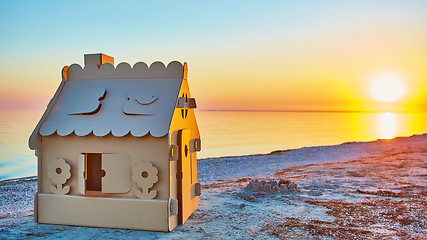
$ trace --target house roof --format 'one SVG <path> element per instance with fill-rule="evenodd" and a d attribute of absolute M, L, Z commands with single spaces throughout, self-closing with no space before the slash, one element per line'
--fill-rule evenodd
<path fill-rule="evenodd" d="M 48 136 L 56 133 L 61 136 L 66 136 L 74 133 L 79 136 L 84 136 L 92 133 L 96 136 L 104 136 L 110 133 L 114 136 L 119 137 L 130 134 L 138 138 L 149 133 L 155 137 L 162 137 L 168 133 L 173 113 L 182 81 L 186 76 L 186 66 L 178 62 L 172 62 L 166 68 L 162 63 L 156 62 L 149 67 L 143 63 L 136 63 L 132 69 L 128 63 L 121 63 L 115 68 L 110 64 L 104 64 L 98 69 L 95 64 L 88 64 L 84 69 L 74 63 L 67 69 L 63 80 L 54 97 L 49 104 L 45 113 L 30 138 L 30 148 L 35 149 L 39 135 Z"/>

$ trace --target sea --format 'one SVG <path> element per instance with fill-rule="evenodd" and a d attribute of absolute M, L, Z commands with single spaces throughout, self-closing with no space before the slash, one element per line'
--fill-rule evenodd
<path fill-rule="evenodd" d="M 278 150 L 286 150 L 312 146 L 333 145 L 347 142 L 364 141 L 371 141 L 379 139 L 391 139 L 398 136 L 408 136 L 427 133 L 427 113 L 396 113 L 384 112 L 380 113 L 350 112 L 279 112 L 235 111 L 195 111 L 201 136 L 202 151 L 197 154 L 199 159 L 216 157 L 258 154 L 263 154 Z M 32 176 L 36 176 L 37 168 L 37 162 L 34 153 L 28 146 L 28 139 L 43 113 L 43 110 L 0 110 L 0 180 Z"/>

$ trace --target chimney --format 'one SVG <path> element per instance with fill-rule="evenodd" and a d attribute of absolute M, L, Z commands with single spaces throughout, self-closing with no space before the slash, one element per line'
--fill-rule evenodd
<path fill-rule="evenodd" d="M 101 53 L 98 53 L 94 54 L 85 54 L 84 57 L 84 64 L 87 65 L 88 63 L 92 63 L 96 64 L 99 69 L 101 65 L 105 63 L 109 63 L 113 65 L 114 67 L 114 58 L 110 56 Z"/>

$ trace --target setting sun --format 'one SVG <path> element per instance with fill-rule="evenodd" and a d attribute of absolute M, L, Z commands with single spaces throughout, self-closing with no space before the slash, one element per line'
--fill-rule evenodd
<path fill-rule="evenodd" d="M 403 95 L 404 93 L 404 89 L 402 84 L 401 81 L 398 76 L 392 75 L 381 75 L 374 78 L 374 81 L 370 89 L 372 96 L 376 99 L 380 101 L 387 102 L 391 102 L 399 100 Z"/>

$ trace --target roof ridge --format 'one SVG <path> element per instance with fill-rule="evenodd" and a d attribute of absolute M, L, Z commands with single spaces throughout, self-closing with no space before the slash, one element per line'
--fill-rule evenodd
<path fill-rule="evenodd" d="M 129 63 L 125 62 L 120 63 L 115 67 L 109 63 L 102 64 L 99 68 L 93 63 L 89 63 L 83 68 L 78 64 L 73 64 L 68 67 L 67 74 L 67 81 L 100 79 L 114 79 L 118 78 L 123 79 L 131 79 L 135 78 L 139 79 L 144 78 L 181 78 L 186 79 L 187 69 L 187 63 L 183 64 L 177 61 L 172 61 L 166 66 L 161 61 L 156 61 L 149 66 L 143 62 L 137 62 L 131 67 Z"/>

